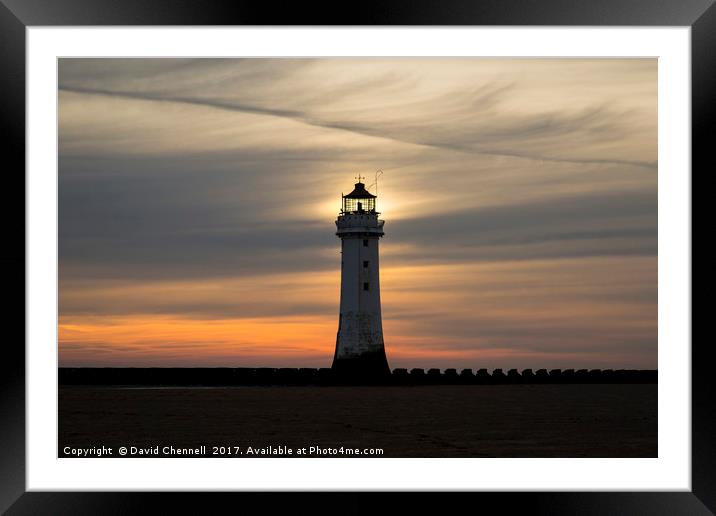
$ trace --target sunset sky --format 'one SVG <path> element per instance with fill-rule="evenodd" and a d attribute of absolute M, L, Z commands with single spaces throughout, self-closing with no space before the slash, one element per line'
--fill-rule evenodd
<path fill-rule="evenodd" d="M 377 202 L 387 233 L 380 243 L 382 308 L 386 352 L 391 367 L 520 368 L 657 368 L 657 61 L 653 59 L 59 59 L 59 357 L 61 366 L 163 366 L 330 367 L 337 335 L 341 247 L 334 228 L 342 194 L 350 191 L 359 172 L 372 184 L 375 170 L 382 169 Z"/>

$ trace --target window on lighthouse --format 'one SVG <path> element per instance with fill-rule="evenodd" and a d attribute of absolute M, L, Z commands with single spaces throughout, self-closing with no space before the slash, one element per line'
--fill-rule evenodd
<path fill-rule="evenodd" d="M 375 199 L 371 198 L 354 198 L 344 197 L 344 211 L 348 213 L 356 213 L 371 212 L 375 210 Z"/>
<path fill-rule="evenodd" d="M 363 289 L 364 291 L 368 291 L 369 289 L 369 284 L 368 282 L 364 282 L 363 285 Z"/>
<path fill-rule="evenodd" d="M 369 243 L 368 239 L 364 239 L 363 242 L 363 247 L 368 247 L 368 241 Z"/>

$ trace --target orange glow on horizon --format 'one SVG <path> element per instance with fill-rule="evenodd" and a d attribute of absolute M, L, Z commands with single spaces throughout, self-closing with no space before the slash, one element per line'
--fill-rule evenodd
<path fill-rule="evenodd" d="M 598 303 L 594 297 L 628 281 L 634 270 L 644 270 L 644 259 L 634 258 L 628 268 L 624 259 L 592 259 L 602 265 L 602 271 L 587 280 L 583 272 L 586 262 L 534 261 L 527 263 L 484 263 L 387 267 L 381 273 L 384 336 L 390 367 L 482 367 L 488 364 L 506 368 L 521 364 L 527 367 L 569 366 L 571 361 L 589 360 L 596 367 L 625 367 L 638 356 L 614 347 L 607 355 L 597 347 L 651 332 L 654 314 L 654 305 L 613 301 L 609 297 Z M 336 271 L 318 272 L 297 276 L 284 274 L 222 279 L 101 285 L 74 289 L 63 294 L 61 303 L 79 303 L 92 298 L 102 314 L 103 306 L 132 308 L 134 313 L 107 315 L 72 313 L 60 315 L 59 332 L 60 365 L 69 366 L 134 366 L 331 367 L 337 328 L 338 277 Z M 180 311 L 195 305 L 201 307 L 216 302 L 226 313 L 222 316 Z M 161 298 L 174 313 L 155 313 L 140 304 Z M 575 335 L 584 335 L 579 346 L 575 349 Z M 610 322 L 595 330 L 595 321 Z M 552 282 L 559 277 L 560 288 Z"/>
<path fill-rule="evenodd" d="M 169 363 L 179 363 L 199 365 L 217 360 L 228 361 L 226 365 L 240 366 L 244 360 L 255 366 L 257 357 L 275 356 L 279 357 L 320 356 L 331 356 L 330 336 L 326 332 L 329 326 L 322 318 L 291 317 L 205 320 L 158 315 L 119 317 L 62 317 L 59 326 L 60 353 L 63 361 L 69 364 L 78 363 L 91 363 L 96 360 L 109 363 L 161 359 Z"/>

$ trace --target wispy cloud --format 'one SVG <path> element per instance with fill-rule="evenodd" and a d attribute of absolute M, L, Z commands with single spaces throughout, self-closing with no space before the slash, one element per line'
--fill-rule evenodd
<path fill-rule="evenodd" d="M 510 120 L 499 120 L 496 125 L 476 127 L 463 127 L 463 134 L 456 134 L 455 128 L 462 120 L 458 118 L 451 120 L 451 127 L 444 133 L 432 120 L 415 125 L 385 124 L 378 121 L 363 123 L 348 119 L 322 118 L 305 111 L 260 106 L 229 100 L 166 94 L 97 89 L 60 85 L 60 91 L 118 97 L 143 101 L 179 103 L 239 112 L 289 118 L 313 126 L 351 132 L 367 136 L 392 140 L 403 143 L 433 147 L 454 151 L 529 159 L 542 161 L 584 164 L 613 164 L 637 166 L 655 170 L 657 165 L 655 161 L 647 161 L 601 158 L 571 158 L 542 153 L 515 150 L 523 144 L 527 147 L 530 141 L 569 136 L 577 132 L 602 133 L 610 138 L 618 138 L 615 120 L 624 114 L 610 112 L 603 107 L 590 108 L 584 112 L 572 114 L 545 113 L 528 117 L 521 117 Z M 508 89 L 489 86 L 479 89 L 485 93 L 465 99 L 457 107 L 463 114 L 466 107 L 477 106 L 477 112 L 494 103 L 494 97 Z M 489 144 L 497 141 L 510 144 L 512 149 L 491 148 Z M 409 105 L 400 107 L 409 113 L 414 107 Z M 458 112 L 448 113 L 443 114 L 448 118 Z"/>

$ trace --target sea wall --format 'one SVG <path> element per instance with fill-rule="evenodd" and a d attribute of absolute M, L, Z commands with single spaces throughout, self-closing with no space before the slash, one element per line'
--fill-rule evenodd
<path fill-rule="evenodd" d="M 367 383 L 379 383 L 385 385 L 491 385 L 514 384 L 558 384 L 657 383 L 658 370 L 602 369 L 552 369 L 524 370 L 510 369 L 506 372 L 502 369 L 460 369 L 394 369 L 389 377 L 374 381 L 347 380 L 328 368 L 111 368 L 59 368 L 59 385 L 116 385 L 179 386 L 320 385 L 333 385 Z"/>

